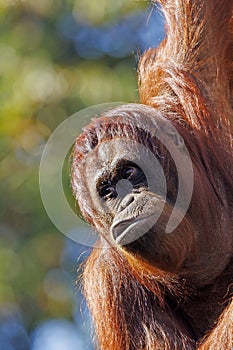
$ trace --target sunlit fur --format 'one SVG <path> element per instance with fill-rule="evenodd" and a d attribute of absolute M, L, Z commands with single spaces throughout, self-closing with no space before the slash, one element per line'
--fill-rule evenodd
<path fill-rule="evenodd" d="M 83 216 L 103 236 L 109 231 L 109 224 L 93 205 L 88 194 L 88 186 L 83 175 L 85 167 L 89 167 L 85 157 L 102 142 L 121 137 L 127 137 L 143 144 L 154 152 L 159 148 L 162 153 L 167 152 L 161 146 L 141 132 L 146 115 L 153 115 L 153 110 L 157 111 L 165 118 L 169 119 L 183 138 L 190 154 L 194 169 L 194 188 L 192 200 L 186 216 L 181 225 L 185 239 L 174 240 L 171 246 L 165 244 L 167 253 L 176 256 L 177 272 L 167 271 L 120 247 L 103 248 L 101 242 L 88 259 L 83 272 L 83 289 L 93 318 L 97 344 L 101 350 L 178 350 L 182 349 L 217 350 L 233 350 L 233 227 L 232 223 L 233 205 L 233 156 L 232 135 L 233 111 L 233 0 L 199 0 L 195 1 L 183 0 L 161 1 L 166 20 L 167 36 L 158 49 L 149 49 L 141 59 L 138 72 L 140 104 L 127 105 L 108 112 L 90 124 L 76 141 L 73 153 L 72 176 L 72 186 Z M 191 255 L 184 268 L 180 261 L 187 252 Z M 168 182 L 170 164 L 166 164 Z"/>

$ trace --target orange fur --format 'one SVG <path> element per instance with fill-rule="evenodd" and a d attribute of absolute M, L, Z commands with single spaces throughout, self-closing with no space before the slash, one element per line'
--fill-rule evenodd
<path fill-rule="evenodd" d="M 151 48 L 142 56 L 138 70 L 140 102 L 157 110 L 174 124 L 185 141 L 195 168 L 195 178 L 194 193 L 188 214 L 202 231 L 203 237 L 213 230 L 218 230 L 215 236 L 220 242 L 224 241 L 229 250 L 221 252 L 223 258 L 229 255 L 225 269 L 206 286 L 200 288 L 189 276 L 166 272 L 148 264 L 139 257 L 116 247 L 106 249 L 97 247 L 91 254 L 84 269 L 83 280 L 84 293 L 93 317 L 98 347 L 103 350 L 179 350 L 183 349 L 214 350 L 233 350 L 233 303 L 232 299 L 233 273 L 233 228 L 232 224 L 233 204 L 233 145 L 232 138 L 233 114 L 233 0 L 161 0 L 166 21 L 166 37 L 157 49 Z M 123 125 L 125 118 L 131 119 L 136 115 L 142 118 L 146 111 L 142 105 L 138 105 L 133 113 L 131 107 L 123 106 L 106 114 L 92 123 L 77 140 L 73 152 L 72 184 L 82 212 L 85 218 L 101 232 L 107 230 L 104 220 L 93 207 L 86 193 L 87 185 L 82 173 L 86 154 L 100 143 L 115 137 L 129 137 L 150 147 L 151 142 L 130 124 L 126 129 Z M 212 253 L 203 263 L 203 270 L 196 270 L 193 265 L 193 273 L 206 280 L 205 265 L 209 263 L 210 269 L 217 269 L 215 261 L 217 253 L 213 247 Z M 188 223 L 184 228 L 191 231 L 186 242 L 173 242 L 178 257 L 183 244 L 190 247 L 195 239 L 195 231 Z M 213 244 L 211 233 L 205 243 L 210 248 Z"/>

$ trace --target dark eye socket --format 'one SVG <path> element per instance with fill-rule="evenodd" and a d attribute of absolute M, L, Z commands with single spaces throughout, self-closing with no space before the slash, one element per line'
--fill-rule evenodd
<path fill-rule="evenodd" d="M 114 186 L 110 184 L 106 184 L 106 185 L 101 186 L 98 191 L 101 198 L 103 198 L 105 200 L 109 200 L 115 197 L 116 195 L 116 191 L 115 186 Z"/>
<path fill-rule="evenodd" d="M 125 179 L 129 179 L 127 180 L 135 178 L 139 175 L 140 169 L 137 168 L 133 166 L 125 166 L 122 171 L 122 178 Z"/>
<path fill-rule="evenodd" d="M 132 165 L 125 165 L 122 170 L 122 178 L 125 179 L 129 180 L 134 186 L 139 185 L 146 185 L 147 183 L 147 181 L 144 173 L 139 167 Z"/>
<path fill-rule="evenodd" d="M 116 187 L 119 180 L 124 179 L 129 180 L 135 189 L 142 187 L 146 187 L 148 186 L 146 177 L 142 169 L 133 163 L 126 162 L 122 163 L 116 167 L 110 176 L 106 176 L 99 181 L 98 182 L 96 188 L 99 195 L 103 200 L 108 201 L 112 200 L 117 198 L 117 194 Z"/>

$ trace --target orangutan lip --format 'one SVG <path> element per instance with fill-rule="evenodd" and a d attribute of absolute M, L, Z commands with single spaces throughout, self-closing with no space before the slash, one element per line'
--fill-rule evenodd
<path fill-rule="evenodd" d="M 117 244 L 122 245 L 122 246 L 130 243 L 137 240 L 138 239 L 148 232 L 150 228 L 154 226 L 156 215 L 154 214 L 147 216 L 140 217 L 139 215 L 137 218 L 131 218 L 127 220 L 122 221 L 113 225 L 111 229 L 113 238 Z"/>

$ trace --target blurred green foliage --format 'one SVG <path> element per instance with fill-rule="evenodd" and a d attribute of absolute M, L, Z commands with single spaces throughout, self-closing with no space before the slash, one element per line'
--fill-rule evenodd
<path fill-rule="evenodd" d="M 65 244 L 63 235 L 57 231 L 48 218 L 41 201 L 38 180 L 38 171 L 41 153 L 46 142 L 52 132 L 65 118 L 87 106 L 110 101 L 122 101 L 133 102 L 137 101 L 136 75 L 136 60 L 133 53 L 120 57 L 102 54 L 97 58 L 80 57 L 72 40 L 67 40 L 61 32 L 61 22 L 64 30 L 64 17 L 69 24 L 69 18 L 95 27 L 115 22 L 123 16 L 146 8 L 148 2 L 129 0 L 0 0 L 0 163 L 0 319 L 5 317 L 5 310 L 18 310 L 21 316 L 28 333 L 40 322 L 48 318 L 72 318 L 75 292 L 71 284 L 75 276 L 74 270 L 78 264 L 74 260 L 72 266 L 61 263 Z"/>

